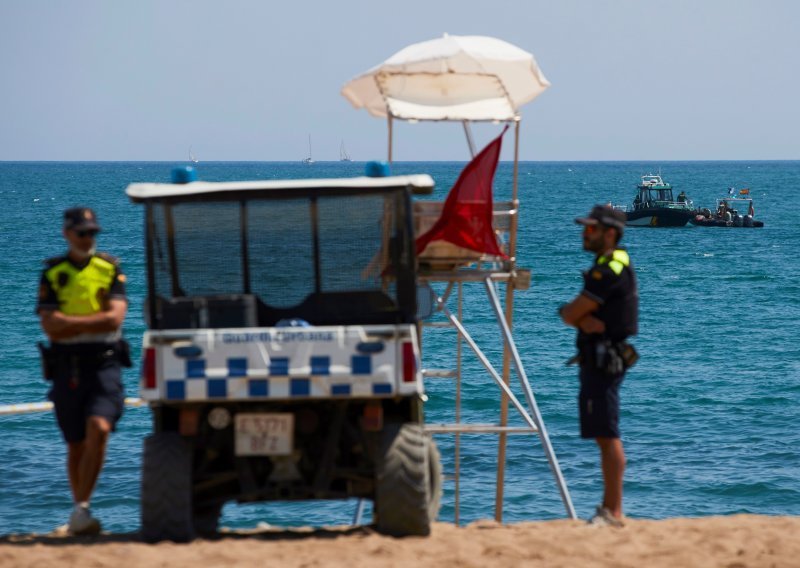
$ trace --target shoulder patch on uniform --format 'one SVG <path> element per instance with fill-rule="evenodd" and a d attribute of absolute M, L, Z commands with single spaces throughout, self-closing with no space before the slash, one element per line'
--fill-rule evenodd
<path fill-rule="evenodd" d="M 624 266 L 628 266 L 630 263 L 630 258 L 628 254 L 624 249 L 618 249 L 614 251 L 612 256 L 614 260 L 621 262 Z"/>
<path fill-rule="evenodd" d="M 125 275 L 123 274 L 118 274 L 116 278 L 120 283 L 125 283 L 127 279 Z"/>
<path fill-rule="evenodd" d="M 611 270 L 618 276 L 622 273 L 624 267 L 623 263 L 618 260 L 612 260 L 608 265 Z"/>
<path fill-rule="evenodd" d="M 67 257 L 62 255 L 62 256 L 53 257 L 43 260 L 43 264 L 49 268 L 51 268 L 59 264 L 67 259 Z"/>
<path fill-rule="evenodd" d="M 596 280 L 601 280 L 603 276 L 602 277 L 602 272 L 598 270 L 593 270 L 591 273 L 592 278 Z"/>
<path fill-rule="evenodd" d="M 119 264 L 119 258 L 104 252 L 98 252 L 94 255 L 116 266 L 120 265 Z"/>

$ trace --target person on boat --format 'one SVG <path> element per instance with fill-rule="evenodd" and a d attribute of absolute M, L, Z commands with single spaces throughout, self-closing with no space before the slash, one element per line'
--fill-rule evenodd
<path fill-rule="evenodd" d="M 52 384 L 48 397 L 53 402 L 58 425 L 67 444 L 67 472 L 74 502 L 67 529 L 70 534 L 98 534 L 101 524 L 92 515 L 89 508 L 91 496 L 103 465 L 108 437 L 122 415 L 124 404 L 124 392 L 121 377 L 121 365 L 131 366 L 127 345 L 121 338 L 121 328 L 127 309 L 125 286 L 126 278 L 116 258 L 96 251 L 96 236 L 100 230 L 95 213 L 90 208 L 76 207 L 64 211 L 63 236 L 70 247 L 65 255 L 48 259 L 41 277 L 36 310 L 42 327 L 50 341 L 49 346 L 40 345 L 45 376 Z"/>
<path fill-rule="evenodd" d="M 642 203 L 641 196 L 637 194 L 634 199 L 633 204 L 634 211 L 640 208 Z"/>
<path fill-rule="evenodd" d="M 677 198 L 677 201 L 680 203 L 686 203 L 688 200 L 687 196 L 684 191 L 681 191 Z"/>
<path fill-rule="evenodd" d="M 578 329 L 577 340 L 580 384 L 579 405 L 581 437 L 595 440 L 600 449 L 604 486 L 603 499 L 589 523 L 599 525 L 623 526 L 623 479 L 626 460 L 619 430 L 619 390 L 627 368 L 636 361 L 635 350 L 624 340 L 638 331 L 638 293 L 636 277 L 628 253 L 617 245 L 624 232 L 626 217 L 622 212 L 602 206 L 595 206 L 587 217 L 575 219 L 583 228 L 583 249 L 596 255 L 594 264 L 584 275 L 584 287 L 574 299 L 560 308 L 559 312 L 564 323 Z"/>
<path fill-rule="evenodd" d="M 732 213 L 730 209 L 726 207 L 722 216 L 722 219 L 727 223 L 733 222 L 732 221 Z"/>

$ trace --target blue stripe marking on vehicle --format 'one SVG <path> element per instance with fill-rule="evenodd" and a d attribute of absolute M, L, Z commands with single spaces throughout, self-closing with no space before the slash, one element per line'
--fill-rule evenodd
<path fill-rule="evenodd" d="M 271 358 L 269 365 L 269 374 L 275 376 L 285 376 L 289 374 L 289 359 L 284 357 L 280 358 Z"/>
<path fill-rule="evenodd" d="M 372 373 L 371 364 L 371 357 L 362 355 L 353 355 L 351 358 L 351 364 L 352 374 L 357 375 L 368 375 Z"/>
<path fill-rule="evenodd" d="M 294 378 L 290 380 L 290 396 L 308 396 L 310 393 L 310 379 Z"/>
<path fill-rule="evenodd" d="M 247 376 L 247 371 L 248 363 L 247 358 L 230 358 L 227 360 L 228 372 L 228 377 L 242 377 Z"/>
<path fill-rule="evenodd" d="M 227 397 L 227 383 L 226 379 L 209 379 L 207 383 L 207 396 L 210 398 L 223 398 Z"/>
<path fill-rule="evenodd" d="M 182 380 L 167 380 L 166 383 L 166 398 L 169 400 L 185 400 L 185 382 Z"/>
<path fill-rule="evenodd" d="M 311 375 L 330 375 L 330 357 L 326 356 L 317 356 L 315 357 L 311 357 L 310 363 L 311 367 Z"/>
<path fill-rule="evenodd" d="M 196 359 L 192 360 L 186 360 L 186 374 L 187 378 L 201 378 L 205 377 L 206 373 L 206 359 Z"/>
<path fill-rule="evenodd" d="M 373 394 L 392 394 L 392 384 L 382 383 L 380 384 L 373 384 Z"/>
<path fill-rule="evenodd" d="M 268 380 L 264 379 L 255 379 L 249 381 L 248 386 L 248 395 L 255 397 L 268 396 L 269 394 Z"/>
<path fill-rule="evenodd" d="M 335 384 L 331 386 L 331 395 L 351 395 L 351 385 L 347 384 Z"/>

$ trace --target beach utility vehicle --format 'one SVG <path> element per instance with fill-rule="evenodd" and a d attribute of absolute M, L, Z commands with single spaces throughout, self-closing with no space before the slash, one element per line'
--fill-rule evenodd
<path fill-rule="evenodd" d="M 141 533 L 146 541 L 185 541 L 215 532 L 225 502 L 359 498 L 373 500 L 376 529 L 390 535 L 427 535 L 437 514 L 441 496 L 441 468 L 438 450 L 423 428 L 423 388 L 417 334 L 417 295 L 411 193 L 431 193 L 434 181 L 427 175 L 393 177 L 211 183 L 133 184 L 126 189 L 131 200 L 144 206 L 147 277 L 141 394 L 152 410 L 153 432 L 145 438 L 141 482 Z"/>

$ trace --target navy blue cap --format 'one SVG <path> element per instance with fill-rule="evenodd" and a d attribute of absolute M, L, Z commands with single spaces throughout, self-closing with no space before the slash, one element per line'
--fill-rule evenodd
<path fill-rule="evenodd" d="M 621 235 L 624 230 L 627 218 L 624 212 L 607 205 L 597 205 L 593 207 L 588 216 L 574 219 L 576 223 L 584 225 L 595 225 L 600 224 L 617 229 Z"/>
<path fill-rule="evenodd" d="M 76 207 L 64 210 L 64 229 L 81 230 L 100 230 L 96 215 L 92 209 L 83 207 Z"/>

